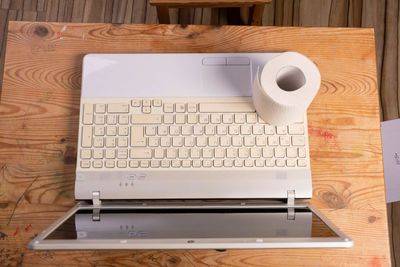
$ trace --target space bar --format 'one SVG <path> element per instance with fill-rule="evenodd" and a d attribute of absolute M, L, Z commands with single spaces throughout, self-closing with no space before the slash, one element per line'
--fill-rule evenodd
<path fill-rule="evenodd" d="M 255 112 L 255 109 L 253 105 L 249 102 L 225 102 L 221 103 L 200 103 L 199 108 L 200 112 L 211 112 L 209 113 L 216 112 L 223 112 L 227 113 L 236 112 Z"/>

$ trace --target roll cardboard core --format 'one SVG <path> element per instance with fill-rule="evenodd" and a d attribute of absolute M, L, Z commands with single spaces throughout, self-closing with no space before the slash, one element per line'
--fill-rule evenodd
<path fill-rule="evenodd" d="M 286 66 L 281 68 L 277 74 L 276 80 L 277 84 L 282 90 L 287 91 L 294 91 L 300 88 L 305 85 L 306 81 L 306 79 L 303 72 L 298 68 L 294 66 Z"/>

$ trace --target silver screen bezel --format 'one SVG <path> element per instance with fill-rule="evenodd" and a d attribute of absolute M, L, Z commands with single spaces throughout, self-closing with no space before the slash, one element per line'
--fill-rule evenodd
<path fill-rule="evenodd" d="M 36 250 L 80 250 L 103 249 L 250 249 L 273 248 L 317 248 L 340 247 L 344 248 L 353 246 L 353 241 L 344 233 L 308 202 L 299 202 L 291 206 L 283 203 L 237 202 L 236 203 L 188 202 L 173 203 L 169 202 L 162 203 L 158 202 L 154 203 L 150 202 L 126 203 L 106 203 L 96 206 L 82 202 L 77 204 L 29 243 L 29 248 Z M 66 220 L 80 209 L 90 209 L 97 208 L 102 210 L 107 209 L 190 209 L 220 209 L 226 208 L 232 209 L 239 208 L 243 209 L 244 207 L 249 209 L 256 208 L 307 208 L 331 229 L 338 237 L 282 238 L 265 238 L 261 237 L 255 238 L 192 238 L 188 239 L 184 238 L 150 239 L 77 239 L 72 240 L 68 239 L 50 240 L 45 238 L 58 228 Z"/>

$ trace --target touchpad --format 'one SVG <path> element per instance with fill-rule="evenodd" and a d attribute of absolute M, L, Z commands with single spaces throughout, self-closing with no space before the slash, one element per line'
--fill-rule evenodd
<path fill-rule="evenodd" d="M 203 89 L 207 91 L 211 91 L 218 92 L 218 96 L 234 97 L 241 96 L 252 96 L 252 87 L 251 70 L 250 65 L 236 65 L 231 66 L 227 65 L 222 65 L 220 66 L 202 66 L 202 75 Z"/>

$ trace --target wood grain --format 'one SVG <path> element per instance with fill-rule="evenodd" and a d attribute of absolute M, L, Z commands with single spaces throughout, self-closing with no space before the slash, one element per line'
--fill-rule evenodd
<path fill-rule="evenodd" d="M 0 259 L 10 263 L 6 254 L 13 255 L 14 261 L 26 266 L 64 265 L 66 261 L 72 265 L 98 265 L 102 264 L 148 266 L 162 265 L 195 266 L 209 265 L 234 266 L 306 266 L 311 265 L 334 266 L 388 266 L 390 262 L 387 221 L 383 176 L 378 93 L 374 52 L 374 33 L 371 29 L 267 27 L 150 25 L 43 23 L 10 22 L 8 31 L 7 48 L 0 113 L 0 231 L 4 236 L 0 243 L 1 248 Z M 217 52 L 275 52 L 296 51 L 309 56 L 318 66 L 322 75 L 322 86 L 308 112 L 313 186 L 313 197 L 311 202 L 355 241 L 355 247 L 347 249 L 323 249 L 231 250 L 220 252 L 211 250 L 155 251 L 85 251 L 35 252 L 27 249 L 27 242 L 74 204 L 73 194 L 80 93 L 81 65 L 83 56 L 88 53 Z M 58 33 L 65 27 L 61 37 Z"/>
<path fill-rule="evenodd" d="M 257 4 L 266 4 L 272 1 L 273 0 L 218 0 L 214 1 L 208 0 L 150 0 L 150 4 L 160 6 L 162 5 L 172 7 L 187 7 L 191 6 L 194 7 L 198 6 L 205 7 L 221 7 L 244 6 L 251 6 Z"/>

